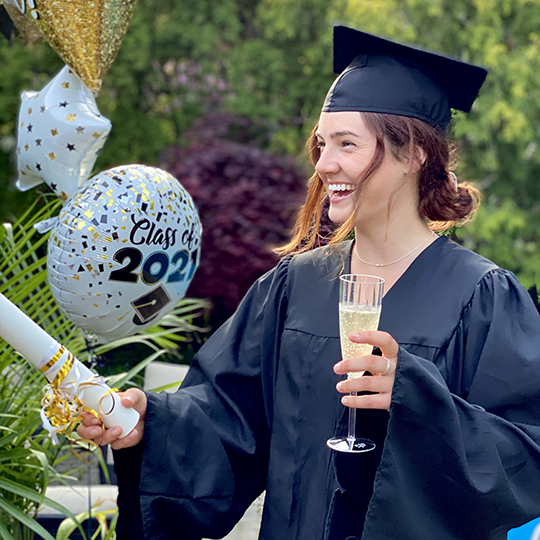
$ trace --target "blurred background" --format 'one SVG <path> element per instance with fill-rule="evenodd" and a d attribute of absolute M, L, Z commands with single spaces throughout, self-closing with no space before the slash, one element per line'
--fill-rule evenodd
<path fill-rule="evenodd" d="M 199 208 L 204 228 L 202 261 L 187 295 L 211 300 L 214 307 L 209 320 L 213 328 L 228 317 L 252 282 L 276 263 L 269 249 L 285 241 L 311 172 L 305 142 L 318 117 L 324 96 L 334 77 L 332 70 L 332 25 L 337 23 L 451 54 L 486 67 L 491 71 L 470 115 L 458 114 L 454 136 L 460 159 L 456 171 L 460 181 L 473 181 L 483 192 L 483 206 L 474 221 L 453 234 L 457 240 L 515 273 L 527 288 L 540 282 L 540 108 L 540 0 L 283 0 L 146 0 L 139 2 L 119 54 L 97 98 L 99 110 L 114 126 L 95 167 L 95 173 L 120 164 L 142 163 L 167 169 L 189 190 Z M 16 122 L 22 90 L 40 90 L 64 65 L 46 41 L 28 46 L 16 33 L 11 40 L 0 37 L 0 223 L 17 220 L 46 186 L 22 194 L 15 187 Z"/>

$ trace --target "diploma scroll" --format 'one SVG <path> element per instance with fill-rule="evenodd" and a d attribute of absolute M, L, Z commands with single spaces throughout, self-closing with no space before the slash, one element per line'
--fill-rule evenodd
<path fill-rule="evenodd" d="M 139 420 L 139 413 L 133 409 L 124 407 L 118 395 L 109 388 L 102 378 L 92 372 L 5 297 L 0 293 L 0 336 L 39 370 L 43 372 L 50 384 L 47 388 L 44 400 L 44 408 L 58 400 L 58 395 L 65 396 L 65 400 L 80 405 L 80 411 L 89 410 L 98 413 L 106 427 L 120 426 L 122 430 L 121 438 L 130 433 Z M 50 418 L 42 412 L 42 418 L 46 427 L 56 440 L 54 432 L 63 423 L 56 418 Z M 63 408 L 66 412 L 69 408 L 67 404 Z"/>

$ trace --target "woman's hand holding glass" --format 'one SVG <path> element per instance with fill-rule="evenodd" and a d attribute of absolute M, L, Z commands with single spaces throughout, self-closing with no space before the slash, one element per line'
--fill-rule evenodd
<path fill-rule="evenodd" d="M 102 422 L 91 413 L 83 413 L 82 418 L 82 422 L 77 429 L 77 433 L 84 439 L 92 440 L 101 447 L 110 444 L 113 449 L 117 450 L 137 445 L 142 440 L 144 432 L 144 422 L 147 405 L 147 399 L 145 393 L 141 390 L 132 388 L 121 394 L 121 402 L 124 407 L 133 408 L 140 414 L 140 419 L 136 426 L 126 437 L 119 439 L 121 432 L 121 428 L 117 426 L 107 429 L 102 426 Z"/>
<path fill-rule="evenodd" d="M 349 339 L 356 343 L 366 343 L 381 350 L 383 356 L 371 355 L 348 358 L 339 362 L 334 366 L 334 370 L 337 374 L 344 375 L 348 373 L 369 371 L 373 376 L 366 376 L 350 378 L 339 382 L 336 387 L 340 393 L 376 392 L 375 394 L 359 395 L 347 395 L 342 398 L 342 403 L 347 406 L 355 408 L 376 409 L 390 409 L 391 396 L 395 379 L 395 374 L 399 345 L 391 335 L 382 331 L 360 331 L 349 334 Z"/>

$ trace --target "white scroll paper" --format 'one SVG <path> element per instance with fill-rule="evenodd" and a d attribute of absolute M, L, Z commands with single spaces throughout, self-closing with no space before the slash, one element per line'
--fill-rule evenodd
<path fill-rule="evenodd" d="M 98 413 L 106 427 L 120 426 L 122 430 L 121 438 L 130 433 L 139 420 L 139 413 L 131 408 L 124 407 L 121 403 L 120 397 L 98 376 L 91 371 L 4 296 L 0 293 L 0 336 L 39 370 L 43 372 L 50 384 L 49 391 L 56 387 L 67 397 L 76 402 L 80 401 L 85 408 Z M 54 427 L 42 413 L 43 422 L 55 440 Z"/>

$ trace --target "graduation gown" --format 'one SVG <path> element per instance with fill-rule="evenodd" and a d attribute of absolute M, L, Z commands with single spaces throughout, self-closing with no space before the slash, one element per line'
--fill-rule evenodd
<path fill-rule="evenodd" d="M 367 454 L 347 455 L 331 451 L 324 442 L 332 435 L 346 433 L 346 408 L 341 405 L 332 366 L 341 359 L 338 323 L 338 275 L 349 268 L 351 242 L 345 242 L 334 253 L 322 248 L 284 260 L 253 285 L 234 316 L 202 346 L 181 389 L 175 394 L 149 394 L 144 441 L 137 447 L 116 452 L 115 459 L 119 482 L 119 539 L 186 540 L 224 537 L 256 496 L 266 489 L 260 540 L 386 540 L 390 539 L 441 540 L 494 540 L 506 538 L 506 531 L 540 515 L 540 316 L 527 292 L 510 273 L 442 236 L 422 252 L 384 298 L 380 328 L 390 333 L 400 345 L 390 412 L 358 410 L 357 433 L 375 440 L 378 449 Z"/>

